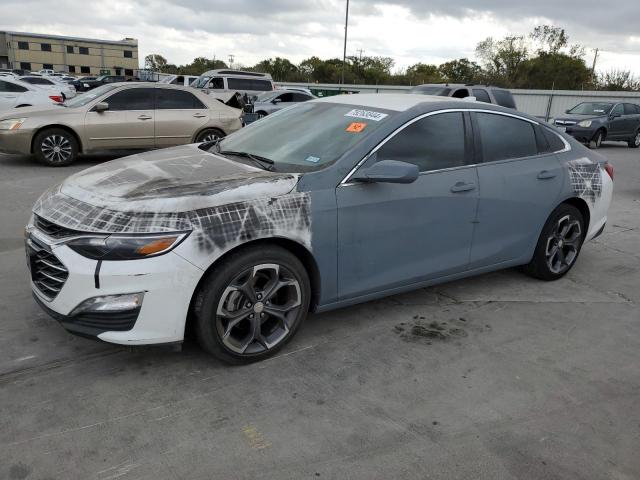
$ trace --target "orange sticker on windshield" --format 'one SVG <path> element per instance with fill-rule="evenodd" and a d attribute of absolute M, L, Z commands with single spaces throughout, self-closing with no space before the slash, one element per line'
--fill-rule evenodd
<path fill-rule="evenodd" d="M 352 122 L 345 130 L 346 132 L 355 133 L 359 133 L 363 131 L 366 127 L 368 123 L 356 122 Z"/>

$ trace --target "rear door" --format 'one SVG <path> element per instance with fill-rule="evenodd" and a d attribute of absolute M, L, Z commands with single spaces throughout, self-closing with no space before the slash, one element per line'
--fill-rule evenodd
<path fill-rule="evenodd" d="M 164 147 L 190 143 L 197 132 L 210 121 L 210 111 L 196 96 L 189 92 L 182 90 L 156 87 L 155 114 L 155 147 Z"/>
<path fill-rule="evenodd" d="M 19 97 L 24 94 L 27 90 L 26 88 L 0 79 L 0 110 L 10 109 L 16 106 L 18 101 Z"/>
<path fill-rule="evenodd" d="M 540 126 L 528 120 L 506 114 L 473 112 L 477 154 L 481 161 L 478 168 L 480 190 L 477 223 L 471 251 L 470 268 L 495 265 L 519 259 L 532 252 L 546 219 L 557 204 L 564 182 L 564 171 L 556 155 L 552 152 Z"/>
<path fill-rule="evenodd" d="M 640 125 L 640 117 L 637 105 L 625 103 L 624 106 L 624 127 L 628 138 L 634 137 L 637 130 Z"/>
<path fill-rule="evenodd" d="M 472 165 L 469 130 L 470 126 L 461 111 L 431 115 L 412 122 L 382 144 L 361 168 L 365 168 L 380 160 L 395 160 L 417 164 L 421 172 L 418 179 L 410 184 L 374 183 L 349 183 L 341 185 L 336 190 L 338 210 L 338 247 L 339 293 L 341 300 L 375 293 L 466 270 L 468 263 L 478 197 L 476 168 Z"/>
<path fill-rule="evenodd" d="M 109 104 L 109 110 L 98 112 L 93 108 L 86 113 L 85 120 L 85 137 L 88 138 L 89 149 L 151 148 L 155 147 L 155 129 L 154 88 L 134 88 L 121 90 L 101 100 Z"/>

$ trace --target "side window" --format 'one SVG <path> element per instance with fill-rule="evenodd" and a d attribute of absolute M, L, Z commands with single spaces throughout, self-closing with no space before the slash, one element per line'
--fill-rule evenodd
<path fill-rule="evenodd" d="M 475 113 L 476 118 L 481 138 L 483 161 L 488 162 L 533 156 L 537 155 L 538 151 L 533 125 L 526 121 L 511 117 L 497 114 Z"/>
<path fill-rule="evenodd" d="M 252 80 L 251 83 L 251 88 L 249 89 L 256 91 L 271 91 L 274 89 L 273 88 L 270 81 L 264 80 Z"/>
<path fill-rule="evenodd" d="M 0 92 L 22 93 L 23 92 L 27 91 L 27 88 L 9 82 L 1 81 L 0 79 Z"/>
<path fill-rule="evenodd" d="M 228 90 L 252 90 L 252 80 L 239 78 L 227 77 Z"/>
<path fill-rule="evenodd" d="M 294 97 L 293 93 L 283 93 L 277 98 L 279 98 L 281 102 L 292 102 L 294 101 Z"/>
<path fill-rule="evenodd" d="M 422 119 L 408 126 L 393 137 L 377 151 L 377 161 L 386 160 L 394 160 L 407 162 L 417 165 L 422 172 L 466 165 L 465 148 L 465 130 L 462 112 L 454 112 L 433 115 Z"/>
<path fill-rule="evenodd" d="M 483 89 L 473 89 L 473 96 L 476 97 L 477 101 L 483 102 L 486 103 L 492 103 L 489 95 L 487 91 Z"/>
<path fill-rule="evenodd" d="M 312 97 L 302 93 L 293 93 L 293 101 L 296 102 L 302 102 L 307 101 L 312 99 Z"/>
<path fill-rule="evenodd" d="M 154 88 L 131 88 L 116 93 L 112 95 L 105 100 L 109 105 L 109 111 L 115 111 L 140 110 L 150 110 L 154 109 Z"/>
<path fill-rule="evenodd" d="M 616 104 L 611 113 L 611 115 L 616 115 L 620 116 L 624 114 L 624 109 L 623 104 Z"/>
<path fill-rule="evenodd" d="M 209 83 L 207 88 L 212 89 L 224 89 L 224 83 L 223 78 L 219 77 L 216 77 L 211 79 Z"/>
<path fill-rule="evenodd" d="M 207 108 L 194 95 L 188 92 L 177 90 L 158 88 L 156 91 L 156 98 L 155 109 L 200 109 Z"/>
<path fill-rule="evenodd" d="M 634 115 L 638 113 L 637 108 L 635 105 L 631 104 L 624 104 L 624 114 L 627 115 Z"/>
<path fill-rule="evenodd" d="M 516 105 L 514 99 L 510 91 L 499 89 L 494 89 L 493 94 L 496 100 L 497 104 L 509 108 L 516 109 Z"/>
<path fill-rule="evenodd" d="M 548 143 L 550 148 L 550 152 L 557 152 L 562 150 L 565 148 L 565 144 L 559 136 L 559 135 L 547 128 L 541 127 L 540 129 L 542 132 Z"/>
<path fill-rule="evenodd" d="M 453 98 L 465 98 L 469 96 L 469 91 L 466 89 L 457 89 L 452 95 Z"/>

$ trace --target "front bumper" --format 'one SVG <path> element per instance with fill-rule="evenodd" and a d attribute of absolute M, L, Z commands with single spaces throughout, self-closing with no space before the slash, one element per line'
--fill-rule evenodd
<path fill-rule="evenodd" d="M 68 276 L 57 293 L 45 292 L 31 280 L 31 285 L 34 297 L 43 310 L 61 323 L 63 327 L 72 333 L 122 345 L 137 345 L 175 343 L 183 340 L 185 324 L 192 296 L 202 275 L 203 271 L 173 252 L 147 259 L 127 261 L 106 261 L 100 262 L 83 257 L 62 243 L 48 237 L 40 231 L 29 228 L 29 237 L 49 249 L 68 272 Z M 121 312 L 102 313 L 90 312 L 74 315 L 70 312 L 87 299 L 98 296 L 128 294 L 144 291 L 143 303 L 138 309 Z"/>
<path fill-rule="evenodd" d="M 0 130 L 0 152 L 4 153 L 19 154 L 31 154 L 31 145 L 32 131 L 29 129 L 22 129 L 12 131 L 10 130 Z"/>
<path fill-rule="evenodd" d="M 586 144 L 590 142 L 594 137 L 597 131 L 598 131 L 598 127 L 590 127 L 586 128 L 575 125 L 568 126 L 556 125 L 557 128 L 566 128 L 565 132 L 573 137 L 580 142 Z"/>

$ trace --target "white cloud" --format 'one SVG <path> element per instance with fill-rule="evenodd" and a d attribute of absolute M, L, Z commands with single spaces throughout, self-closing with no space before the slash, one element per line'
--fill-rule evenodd
<path fill-rule="evenodd" d="M 314 55 L 323 58 L 342 57 L 343 27 L 345 2 L 341 0 L 180 0 L 113 0 L 109 1 L 47 0 L 3 0 L 0 29 L 112 39 L 134 37 L 138 39 L 141 60 L 147 53 L 161 53 L 172 63 L 188 63 L 196 56 L 216 57 L 226 61 L 229 54 L 235 54 L 236 64 L 251 65 L 265 58 L 283 56 L 296 62 Z M 500 37 L 510 33 L 525 34 L 539 23 L 554 23 L 565 27 L 572 40 L 587 46 L 587 62 L 591 61 L 593 48 L 600 47 L 598 69 L 625 68 L 640 74 L 640 38 L 636 32 L 636 19 L 640 10 L 637 0 L 619 0 L 614 7 L 602 3 L 577 6 L 553 0 L 461 0 L 455 3 L 448 0 L 388 0 L 384 2 L 351 0 L 348 55 L 356 55 L 361 48 L 365 55 L 392 56 L 396 61 L 396 68 L 404 68 L 416 62 L 438 63 L 461 57 L 473 58 L 475 45 L 488 36 Z"/>

